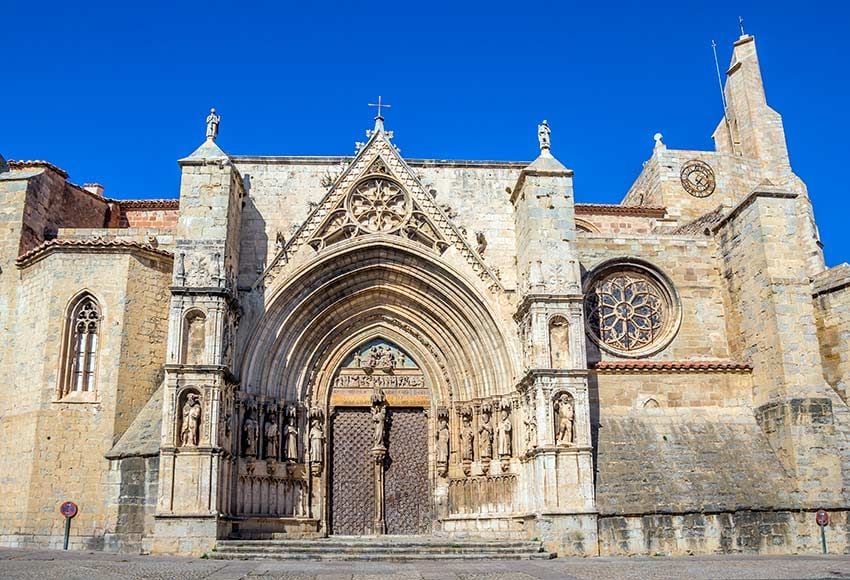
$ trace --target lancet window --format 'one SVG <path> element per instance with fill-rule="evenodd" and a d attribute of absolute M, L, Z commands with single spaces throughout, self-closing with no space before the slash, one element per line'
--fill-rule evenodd
<path fill-rule="evenodd" d="M 65 353 L 63 380 L 60 391 L 62 397 L 74 394 L 95 393 L 95 384 L 101 315 L 100 308 L 96 300 L 90 295 L 86 294 L 73 303 L 69 311 L 66 330 L 67 342 Z"/>

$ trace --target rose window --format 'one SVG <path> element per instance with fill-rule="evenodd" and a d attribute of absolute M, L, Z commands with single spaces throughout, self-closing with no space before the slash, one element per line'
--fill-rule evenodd
<path fill-rule="evenodd" d="M 354 222 L 363 230 L 373 233 L 387 233 L 396 231 L 406 222 L 410 214 L 410 201 L 406 192 L 395 182 L 386 178 L 371 178 L 355 186 L 348 195 L 347 206 L 350 215 Z"/>
<path fill-rule="evenodd" d="M 651 354 L 667 345 L 678 325 L 678 307 L 672 288 L 649 270 L 637 265 L 613 265 L 605 268 L 594 275 L 587 289 L 585 301 L 586 318 L 591 337 L 606 350 L 622 356 L 639 356 Z"/>

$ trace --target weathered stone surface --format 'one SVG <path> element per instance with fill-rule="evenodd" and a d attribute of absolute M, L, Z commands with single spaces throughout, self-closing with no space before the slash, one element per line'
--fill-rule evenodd
<path fill-rule="evenodd" d="M 72 528 L 71 547 L 200 554 L 226 539 L 311 541 L 331 533 L 426 532 L 452 541 L 529 542 L 561 555 L 817 552 L 814 510 L 825 506 L 833 519 L 826 532 L 834 551 L 850 550 L 847 516 L 850 503 L 850 265 L 825 270 L 805 184 L 791 171 L 780 116 L 766 104 L 753 38 L 741 36 L 726 78 L 727 116 L 715 130 L 715 151 L 670 150 L 659 137 L 644 168 L 619 205 L 576 204 L 572 172 L 552 154 L 567 131 L 539 124 L 540 153 L 533 162 L 404 160 L 381 116 L 353 157 L 232 157 L 215 143 L 220 117 L 209 115 L 206 141 L 181 163 L 180 200 L 110 200 L 99 186 L 77 187 L 62 170 L 44 161 L 10 162 L 0 170 L 0 318 L 4 334 L 0 364 L 8 383 L 0 392 L 0 544 L 59 546 L 63 523 L 56 506 L 69 498 L 81 508 Z M 356 430 L 342 431 L 346 416 L 362 418 Z"/>

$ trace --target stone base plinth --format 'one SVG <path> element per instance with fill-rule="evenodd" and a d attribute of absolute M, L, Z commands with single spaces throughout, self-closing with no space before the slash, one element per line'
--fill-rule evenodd
<path fill-rule="evenodd" d="M 194 556 L 200 556 L 211 551 L 215 545 L 217 539 L 228 537 L 231 531 L 231 524 L 217 515 L 177 516 L 169 516 L 155 515 L 154 534 L 151 550 L 153 554 L 168 554 Z"/>

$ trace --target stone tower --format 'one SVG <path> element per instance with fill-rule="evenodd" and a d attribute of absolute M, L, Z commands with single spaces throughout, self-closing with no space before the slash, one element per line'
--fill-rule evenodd
<path fill-rule="evenodd" d="M 243 192 L 241 177 L 226 154 L 214 143 L 215 132 L 208 129 L 207 141 L 187 158 L 181 160 L 180 216 L 176 231 L 176 252 L 171 298 L 163 407 L 160 471 L 160 491 L 156 519 L 156 548 L 172 552 L 182 549 L 181 542 L 196 548 L 220 534 L 220 516 L 228 512 L 227 479 L 229 471 L 225 449 L 231 435 L 228 421 L 232 412 L 234 383 L 231 372 L 232 344 L 236 321 L 235 276 L 238 266 L 238 240 Z"/>
<path fill-rule="evenodd" d="M 519 326 L 524 374 L 518 385 L 529 421 L 536 423 L 524 462 L 526 491 L 530 510 L 544 514 L 536 523 L 543 540 L 569 544 L 570 529 L 581 529 L 585 538 L 595 533 L 595 509 L 590 431 L 590 419 L 580 270 L 575 247 L 576 233 L 572 173 L 551 154 L 548 123 L 544 121 L 539 127 L 540 155 L 521 172 L 511 195 L 515 213 L 517 262 L 520 270 L 518 306 L 514 317 Z M 567 519 L 553 514 L 570 515 Z"/>

